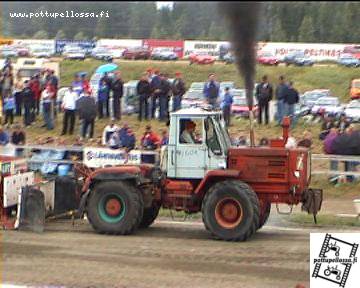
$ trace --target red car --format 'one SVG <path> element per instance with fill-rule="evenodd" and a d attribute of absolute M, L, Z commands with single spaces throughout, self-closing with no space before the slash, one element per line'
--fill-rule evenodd
<path fill-rule="evenodd" d="M 151 51 L 149 49 L 142 47 L 133 47 L 135 48 L 131 48 L 125 49 L 125 51 L 123 53 L 123 58 L 126 59 L 134 59 L 132 60 L 139 59 L 146 59 L 144 60 L 150 59 L 151 55 Z"/>
<path fill-rule="evenodd" d="M 30 56 L 30 52 L 28 48 L 24 47 L 17 47 L 17 55 L 20 57 L 26 57 Z"/>
<path fill-rule="evenodd" d="M 257 61 L 259 64 L 266 65 L 278 65 L 279 63 L 279 59 L 274 55 L 270 52 L 263 52 L 258 56 Z"/>
<path fill-rule="evenodd" d="M 234 97 L 233 99 L 233 103 L 231 107 L 231 113 L 236 116 L 243 117 L 249 117 L 249 108 L 247 103 L 247 99 L 244 97 Z M 253 111 L 254 113 L 254 117 L 257 117 L 258 110 L 258 106 L 257 106 L 254 101 Z"/>
<path fill-rule="evenodd" d="M 213 64 L 215 61 L 216 60 L 214 56 L 212 56 L 205 52 L 202 52 L 198 53 L 193 53 L 189 55 L 190 65 L 194 63 L 201 64 Z"/>

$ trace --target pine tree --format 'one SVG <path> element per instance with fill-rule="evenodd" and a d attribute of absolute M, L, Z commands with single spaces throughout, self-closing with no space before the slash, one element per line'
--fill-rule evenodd
<path fill-rule="evenodd" d="M 64 32 L 62 31 L 64 30 L 60 30 L 56 33 L 55 38 L 56 39 L 66 39 L 66 36 Z"/>
<path fill-rule="evenodd" d="M 85 34 L 81 31 L 79 32 L 74 36 L 74 40 L 87 40 L 87 38 Z"/>
<path fill-rule="evenodd" d="M 287 40 L 286 37 L 285 33 L 282 27 L 281 23 L 279 19 L 278 18 L 275 22 L 273 29 L 273 30 L 270 37 L 271 41 L 276 42 L 282 42 Z"/>
<path fill-rule="evenodd" d="M 47 39 L 48 37 L 48 33 L 46 31 L 42 30 L 41 30 L 37 32 L 36 32 L 33 37 L 35 39 Z"/>
<path fill-rule="evenodd" d="M 305 16 L 300 27 L 299 32 L 298 41 L 303 42 L 313 42 L 315 41 L 314 28 L 313 22 L 311 17 L 309 16 Z"/>

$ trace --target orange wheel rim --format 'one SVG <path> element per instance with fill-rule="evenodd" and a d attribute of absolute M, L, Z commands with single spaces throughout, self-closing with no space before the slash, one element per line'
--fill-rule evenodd
<path fill-rule="evenodd" d="M 115 216 L 119 214 L 121 210 L 121 202 L 114 198 L 109 199 L 106 204 L 105 210 L 109 216 Z"/>
<path fill-rule="evenodd" d="M 243 217 L 243 212 L 242 207 L 239 201 L 233 198 L 228 197 L 230 198 L 225 198 L 219 201 L 216 206 L 215 209 L 215 218 L 218 224 L 222 227 L 226 229 L 232 229 L 236 227 L 242 221 Z"/>

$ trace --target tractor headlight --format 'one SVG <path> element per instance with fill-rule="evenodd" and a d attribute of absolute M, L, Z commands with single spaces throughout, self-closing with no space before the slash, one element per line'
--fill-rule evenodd
<path fill-rule="evenodd" d="M 295 171 L 294 174 L 294 175 L 296 178 L 300 178 L 300 172 L 299 171 Z"/>

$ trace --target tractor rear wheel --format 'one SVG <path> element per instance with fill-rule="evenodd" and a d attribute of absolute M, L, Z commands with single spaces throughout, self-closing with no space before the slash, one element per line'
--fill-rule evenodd
<path fill-rule="evenodd" d="M 138 227 L 142 219 L 144 208 L 143 199 L 141 193 L 132 185 L 126 182 L 116 182 L 111 181 L 97 184 L 91 193 L 89 197 L 87 208 L 87 214 L 89 221 L 92 226 L 98 233 L 107 234 L 117 234 L 124 235 L 133 233 Z"/>
<path fill-rule="evenodd" d="M 260 207 L 260 218 L 259 225 L 258 229 L 260 229 L 264 226 L 268 219 L 270 215 L 271 207 L 271 203 L 269 202 L 264 202 L 264 206 L 263 208 L 261 204 Z"/>
<path fill-rule="evenodd" d="M 146 228 L 148 227 L 154 222 L 158 215 L 160 208 L 160 206 L 156 204 L 153 204 L 151 207 L 145 208 L 144 209 L 142 220 L 139 226 L 139 228 Z"/>
<path fill-rule="evenodd" d="M 202 209 L 203 219 L 205 227 L 218 239 L 230 241 L 244 241 L 246 240 L 255 233 L 259 224 L 259 201 L 257 196 L 250 186 L 240 181 L 232 180 L 227 180 L 216 184 L 208 191 L 203 200 Z"/>

